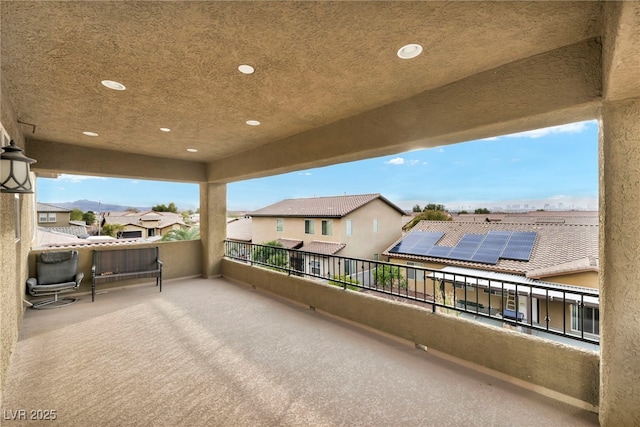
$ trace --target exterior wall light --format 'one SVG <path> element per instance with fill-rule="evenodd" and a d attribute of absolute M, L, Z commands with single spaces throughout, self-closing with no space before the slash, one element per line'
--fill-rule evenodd
<path fill-rule="evenodd" d="M 5 193 L 33 193 L 33 188 L 30 176 L 30 164 L 34 163 L 37 161 L 27 157 L 22 154 L 23 150 L 17 146 L 13 140 L 11 140 L 9 146 L 3 147 L 3 151 L 0 157 L 0 192 Z"/>

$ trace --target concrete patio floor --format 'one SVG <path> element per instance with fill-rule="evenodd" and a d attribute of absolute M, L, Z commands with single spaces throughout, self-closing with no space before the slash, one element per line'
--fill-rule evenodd
<path fill-rule="evenodd" d="M 566 404 L 443 359 L 403 343 L 225 279 L 196 279 L 166 281 L 161 294 L 152 283 L 98 294 L 92 304 L 90 294 L 71 306 L 53 310 L 27 310 L 9 370 L 3 400 L 2 426 L 36 425 L 83 426 L 420 426 L 466 425 L 575 426 L 598 425 L 598 415 Z M 55 422 L 30 420 L 45 413 L 36 411 L 55 411 Z"/>

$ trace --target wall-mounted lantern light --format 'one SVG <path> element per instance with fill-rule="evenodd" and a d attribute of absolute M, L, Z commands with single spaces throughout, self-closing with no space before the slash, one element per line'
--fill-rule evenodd
<path fill-rule="evenodd" d="M 3 151 L 0 157 L 0 192 L 5 193 L 33 193 L 33 188 L 30 176 L 30 164 L 37 162 L 27 157 L 22 154 L 23 150 L 17 146 L 12 139 L 9 145 L 2 148 Z"/>

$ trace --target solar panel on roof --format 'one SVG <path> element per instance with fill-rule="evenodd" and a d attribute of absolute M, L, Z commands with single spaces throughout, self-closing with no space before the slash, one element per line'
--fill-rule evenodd
<path fill-rule="evenodd" d="M 491 264 L 496 264 L 512 232 L 501 232 L 489 232 L 478 248 L 473 256 L 471 257 L 471 261 L 475 262 Z"/>
<path fill-rule="evenodd" d="M 448 246 L 434 246 L 430 248 L 430 250 L 425 254 L 428 256 L 436 257 L 441 258 L 449 258 L 449 256 L 448 256 L 450 252 L 453 248 Z"/>
<path fill-rule="evenodd" d="M 404 239 L 393 247 L 389 252 L 421 256 L 427 256 L 446 259 L 466 261 L 488 264 L 496 264 L 500 258 L 512 260 L 529 261 L 537 236 L 537 232 L 517 232 L 500 230 L 498 231 L 489 231 L 487 235 L 477 234 L 465 234 L 455 247 L 443 246 L 436 246 L 437 242 L 444 236 L 445 232 L 427 232 L 417 231 L 409 233 Z"/>
<path fill-rule="evenodd" d="M 537 236 L 537 232 L 513 232 L 511 238 L 510 238 L 501 255 L 501 258 L 506 259 L 524 261 L 529 261 Z"/>
<path fill-rule="evenodd" d="M 402 241 L 392 248 L 389 252 L 398 253 L 402 253 L 412 255 L 418 255 L 425 256 L 428 251 L 444 236 L 445 232 L 427 232 L 415 231 L 417 232 L 412 232 L 405 236 Z"/>
<path fill-rule="evenodd" d="M 470 261 L 472 257 L 475 253 L 482 242 L 485 239 L 486 235 L 476 234 L 465 234 L 458 243 L 448 255 L 448 258 L 453 259 L 459 260 Z"/>

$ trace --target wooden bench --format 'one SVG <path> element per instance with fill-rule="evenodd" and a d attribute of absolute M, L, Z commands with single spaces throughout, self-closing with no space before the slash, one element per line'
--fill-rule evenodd
<path fill-rule="evenodd" d="M 139 278 L 156 278 L 156 284 L 162 292 L 162 268 L 163 264 L 159 259 L 159 247 L 150 247 L 148 248 L 133 248 L 106 250 L 95 250 L 93 254 L 92 277 L 92 303 L 95 298 L 95 289 L 96 285 L 115 281 Z"/>

